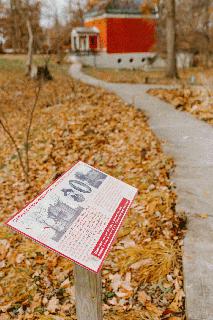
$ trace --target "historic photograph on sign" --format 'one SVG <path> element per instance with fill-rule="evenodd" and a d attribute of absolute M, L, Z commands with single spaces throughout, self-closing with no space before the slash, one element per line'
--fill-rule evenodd
<path fill-rule="evenodd" d="M 137 192 L 135 188 L 104 173 L 82 162 L 79 162 L 57 180 L 40 195 L 26 207 L 7 222 L 9 226 L 31 238 L 36 241 L 92 271 L 98 272 L 110 247 Z"/>

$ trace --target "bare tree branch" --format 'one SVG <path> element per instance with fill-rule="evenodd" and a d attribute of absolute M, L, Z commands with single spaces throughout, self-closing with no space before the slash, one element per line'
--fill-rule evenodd
<path fill-rule="evenodd" d="M 26 181 L 28 182 L 28 175 L 25 167 L 24 162 L 22 158 L 22 156 L 19 148 L 10 130 L 7 128 L 1 118 L 0 120 L 0 124 L 2 128 L 9 138 L 15 148 L 16 151 L 18 156 L 21 167 L 25 176 Z"/>
<path fill-rule="evenodd" d="M 29 175 L 29 143 L 29 139 L 32 125 L 34 114 L 39 98 L 41 90 L 41 81 L 39 81 L 39 85 L 35 96 L 35 100 L 30 112 L 29 121 L 29 123 L 26 134 L 25 146 L 26 162 L 26 170 L 29 177 Z"/>
<path fill-rule="evenodd" d="M 29 115 L 27 124 L 25 140 L 24 147 L 24 156 L 22 153 L 18 145 L 10 128 L 9 127 L 7 120 L 3 112 L 1 112 L 0 122 L 0 126 L 8 137 L 10 142 L 11 142 L 16 151 L 22 171 L 23 171 L 26 183 L 29 184 L 29 174 L 30 170 L 29 159 L 29 142 L 32 125 L 35 111 L 38 104 L 39 99 L 42 86 L 42 81 L 40 80 L 36 89 L 34 102 L 31 108 L 27 107 L 23 101 L 23 105 L 29 110 Z M 11 94 L 6 88 L 0 87 L 0 89 L 4 92 Z"/>
<path fill-rule="evenodd" d="M 31 75 L 33 59 L 33 38 L 34 40 L 33 33 L 31 23 L 29 18 L 28 16 L 26 23 L 29 37 L 28 42 L 28 49 L 27 62 L 26 66 L 27 64 L 27 75 Z"/>

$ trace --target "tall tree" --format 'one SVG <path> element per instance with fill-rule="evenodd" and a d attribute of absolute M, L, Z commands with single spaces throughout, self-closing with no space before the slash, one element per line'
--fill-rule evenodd
<path fill-rule="evenodd" d="M 213 0 L 176 0 L 175 27 L 176 25 L 176 51 L 188 53 L 195 54 L 197 58 L 195 62 L 200 63 L 207 66 L 209 59 L 213 53 L 213 27 L 212 23 L 213 15 Z M 167 0 L 161 0 L 159 7 L 158 32 L 158 51 L 164 56 L 167 52 L 166 48 L 167 36 Z"/>
<path fill-rule="evenodd" d="M 177 71 L 176 50 L 176 7 L 175 0 L 166 0 L 166 5 L 167 15 L 166 20 L 167 40 L 167 76 L 171 78 L 173 78 L 177 77 Z"/>
<path fill-rule="evenodd" d="M 3 48 L 3 25 L 4 11 L 5 7 L 3 2 L 4 1 L 0 0 L 0 53 L 2 52 Z"/>
<path fill-rule="evenodd" d="M 200 1 L 195 1 L 194 6 L 195 9 L 200 12 L 200 22 L 199 30 L 202 35 L 204 41 L 203 46 L 204 63 L 205 67 L 208 67 L 209 63 L 210 49 L 210 26 L 212 26 L 211 17 L 211 9 L 212 1 L 208 0 L 198 0 Z"/>
<path fill-rule="evenodd" d="M 56 53 L 57 57 L 57 62 L 61 64 L 62 58 L 62 29 L 63 31 L 62 25 L 57 7 L 53 1 L 51 1 L 47 0 L 43 2 L 43 14 L 46 20 L 49 21 L 49 26 L 46 30 L 46 32 L 48 40 L 49 51 Z"/>
<path fill-rule="evenodd" d="M 28 50 L 26 66 L 27 67 L 26 74 L 30 76 L 32 71 L 33 57 L 33 45 L 34 37 L 31 23 L 30 18 L 28 15 L 26 18 L 26 22 L 28 33 L 29 38 L 28 41 Z"/>
<path fill-rule="evenodd" d="M 20 16 L 21 8 L 21 1 L 19 0 L 10 0 L 9 3 L 9 7 L 7 11 L 7 17 L 5 26 L 7 27 L 8 24 L 8 32 L 6 31 L 7 36 L 7 40 L 10 38 L 11 43 L 12 47 L 16 53 L 17 52 L 20 51 L 21 47 L 22 29 L 19 17 Z"/>
<path fill-rule="evenodd" d="M 43 9 L 47 21 L 47 19 L 51 22 L 49 27 L 46 30 L 48 41 L 49 47 L 51 52 L 56 53 L 57 57 L 57 62 L 60 63 L 63 57 L 63 53 L 71 48 L 71 32 L 73 28 L 79 26 L 83 26 L 83 18 L 85 10 L 85 2 L 79 0 L 74 2 L 73 0 L 67 0 L 62 12 L 61 11 L 60 16 L 57 8 L 53 4 L 55 3 L 45 0 L 45 8 Z"/>
<path fill-rule="evenodd" d="M 62 42 L 61 25 L 59 21 L 59 15 L 56 9 L 54 19 L 54 26 L 56 45 L 57 62 L 59 65 L 62 61 Z"/>
<path fill-rule="evenodd" d="M 41 2 L 38 0 L 30 0 L 32 1 L 24 0 L 9 0 L 5 2 L 6 4 L 2 23 L 1 23 L 5 40 L 6 40 L 5 45 L 8 48 L 12 48 L 16 52 L 25 52 L 28 50 L 29 30 L 29 24 L 25 23 L 28 17 L 34 36 L 33 46 L 35 50 L 39 48 L 42 41 L 43 33 L 42 29 L 40 25 L 41 9 Z"/>

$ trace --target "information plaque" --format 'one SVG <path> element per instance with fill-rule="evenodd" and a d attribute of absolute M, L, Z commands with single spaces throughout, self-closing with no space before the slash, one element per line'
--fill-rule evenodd
<path fill-rule="evenodd" d="M 137 192 L 137 189 L 98 170 L 82 162 L 78 162 L 68 171 L 59 178 L 36 198 L 22 210 L 6 222 L 7 225 L 37 242 L 45 246 L 61 255 L 94 272 L 98 273 L 107 254 L 131 204 Z"/>

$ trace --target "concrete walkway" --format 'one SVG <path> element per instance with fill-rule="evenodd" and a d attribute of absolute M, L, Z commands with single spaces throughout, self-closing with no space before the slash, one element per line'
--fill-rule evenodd
<path fill-rule="evenodd" d="M 157 98 L 148 95 L 146 92 L 149 88 L 162 87 L 153 85 L 117 84 L 108 83 L 90 77 L 82 73 L 80 65 L 76 64 L 71 67 L 70 71 L 72 76 L 86 83 L 101 87 L 109 90 L 117 94 L 127 103 L 134 103 L 136 107 L 142 109 L 149 118 L 149 124 L 158 137 L 164 141 L 164 148 L 166 153 L 174 157 L 176 164 L 176 169 L 173 179 L 177 187 L 178 199 L 178 210 L 185 210 L 188 214 L 188 231 L 185 240 L 184 266 L 185 286 L 188 320 L 213 320 L 213 127 L 203 122 L 196 119 L 189 114 L 181 112 L 176 110 L 168 104 L 161 101 Z"/>

